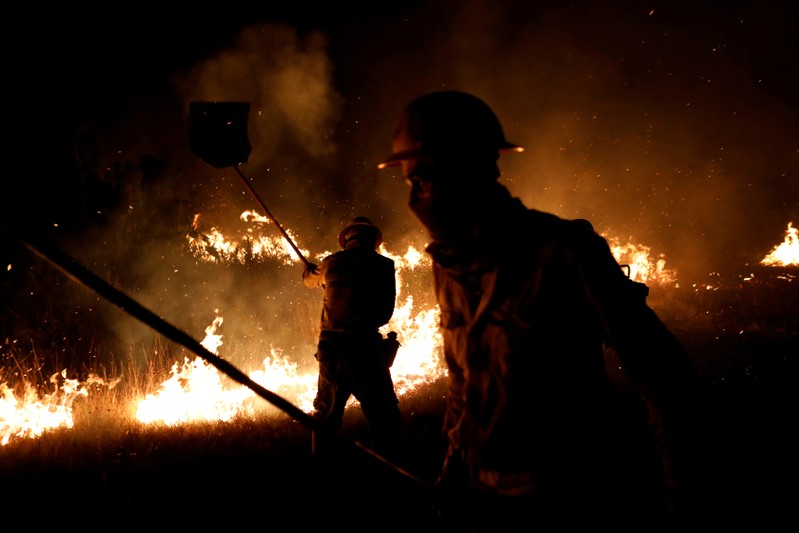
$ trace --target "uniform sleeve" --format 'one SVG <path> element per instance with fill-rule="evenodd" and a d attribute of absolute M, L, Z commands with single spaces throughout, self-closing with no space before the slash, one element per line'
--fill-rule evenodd
<path fill-rule="evenodd" d="M 465 380 L 463 370 L 457 363 L 451 352 L 445 335 L 443 345 L 445 362 L 448 368 L 447 379 L 447 389 L 445 409 L 442 426 L 442 431 L 447 440 L 447 447 L 443 461 L 441 473 L 437 481 L 437 486 L 458 489 L 466 486 L 469 479 L 469 470 L 461 443 L 459 430 L 466 406 L 464 396 Z"/>
<path fill-rule="evenodd" d="M 312 265 L 316 268 L 306 267 L 302 274 L 303 283 L 309 288 L 316 288 L 321 287 L 324 281 L 324 272 L 326 268 L 326 261 L 322 261 L 321 266 Z"/>
<path fill-rule="evenodd" d="M 587 290 L 603 322 L 608 344 L 613 347 L 628 378 L 644 392 L 659 394 L 675 387 L 681 387 L 693 378 L 693 364 L 685 347 L 667 327 L 646 301 L 648 289 L 645 285 L 629 279 L 613 255 L 606 239 L 592 231 L 578 238 L 583 244 L 579 263 L 587 284 Z"/>
<path fill-rule="evenodd" d="M 446 405 L 443 423 L 443 430 L 446 435 L 458 424 L 462 416 L 464 408 L 463 392 L 465 380 L 462 369 L 453 355 L 450 337 L 446 330 L 452 326 L 452 318 L 447 312 L 441 312 L 439 319 L 439 326 L 442 330 L 443 351 L 444 361 L 447 367 L 447 386 Z M 436 294 L 442 289 L 441 285 L 446 276 L 445 271 L 435 262 L 433 268 L 433 287 Z"/>
<path fill-rule="evenodd" d="M 646 404 L 649 414 L 649 420 L 663 464 L 667 484 L 675 494 L 684 477 L 679 471 L 688 462 L 686 441 L 690 438 L 695 421 L 692 407 L 695 399 L 695 369 L 689 354 L 684 346 L 645 301 L 649 291 L 645 285 L 630 280 L 622 271 L 604 238 L 597 235 L 590 238 L 587 255 L 582 258 L 584 275 L 606 330 L 607 340 L 615 351 L 625 375 Z"/>

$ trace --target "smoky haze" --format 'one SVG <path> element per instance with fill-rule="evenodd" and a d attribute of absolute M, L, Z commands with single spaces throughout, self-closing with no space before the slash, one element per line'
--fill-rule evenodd
<path fill-rule="evenodd" d="M 788 4 L 741 3 L 733 10 L 696 5 L 689 9 L 644 9 L 633 3 L 580 2 L 563 7 L 541 3 L 522 8 L 511 2 L 429 3 L 382 26 L 350 23 L 358 32 L 307 31 L 301 35 L 289 24 L 264 24 L 245 27 L 231 46 L 174 77 L 176 90 L 184 101 L 195 99 L 247 100 L 254 103 L 249 126 L 253 152 L 244 170 L 289 227 L 295 228 L 318 249 L 335 240 L 335 232 L 346 219 L 362 212 L 378 219 L 395 238 L 425 240 L 405 209 L 405 191 L 395 171 L 377 171 L 374 164 L 387 154 L 393 121 L 404 103 L 417 94 L 444 88 L 471 91 L 489 102 L 503 122 L 508 138 L 526 148 L 524 154 L 502 156 L 503 182 L 529 205 L 564 216 L 589 218 L 603 234 L 649 246 L 687 281 L 718 269 L 756 264 L 783 235 L 788 222 L 799 218 L 797 111 L 789 89 L 795 88 L 792 19 Z"/>
<path fill-rule="evenodd" d="M 650 247 L 686 285 L 715 271 L 742 274 L 782 240 L 788 222 L 799 224 L 799 140 L 796 99 L 796 10 L 791 2 L 684 3 L 683 7 L 649 7 L 636 2 L 582 2 L 442 1 L 303 14 L 258 12 L 217 21 L 118 21 L 95 39 L 75 37 L 74 50 L 54 51 L 53 72 L 85 86 L 63 88 L 69 96 L 53 112 L 60 120 L 36 145 L 53 142 L 52 157 L 35 172 L 37 184 L 18 185 L 14 212 L 51 230 L 56 223 L 66 248 L 100 275 L 133 280 L 140 300 L 199 338 L 216 313 L 228 314 L 226 338 L 247 339 L 263 353 L 271 342 L 310 355 L 322 296 L 301 286 L 301 264 L 208 265 L 189 253 L 186 234 L 215 228 L 234 239 L 254 229 L 239 217 L 244 210 L 262 211 L 232 168 L 215 169 L 190 152 L 187 139 L 188 108 L 191 101 L 250 101 L 248 129 L 252 152 L 240 168 L 277 220 L 312 257 L 335 248 L 337 231 L 354 215 L 367 215 L 383 228 L 386 245 L 394 254 L 425 243 L 426 238 L 406 207 L 407 189 L 396 171 L 375 168 L 390 149 L 393 122 L 404 104 L 417 95 L 446 88 L 472 92 L 490 104 L 502 122 L 509 141 L 525 146 L 524 153 L 501 156 L 502 182 L 527 205 L 568 218 L 588 218 L 603 235 Z M 146 330 L 123 319 L 119 329 L 135 337 Z"/>

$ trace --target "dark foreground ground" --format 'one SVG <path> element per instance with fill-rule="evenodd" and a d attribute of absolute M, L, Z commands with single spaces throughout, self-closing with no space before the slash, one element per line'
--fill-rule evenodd
<path fill-rule="evenodd" d="M 3 522 L 94 529 L 154 527 L 249 529 L 264 531 L 289 531 L 320 527 L 349 531 L 444 531 L 433 510 L 430 488 L 437 474 L 444 446 L 439 431 L 443 409 L 443 383 L 437 383 L 405 402 L 405 438 L 399 471 L 347 440 L 334 464 L 324 469 L 310 459 L 311 432 L 300 423 L 282 416 L 268 423 L 249 421 L 192 428 L 130 430 L 100 442 L 95 439 L 74 440 L 66 433 L 0 449 L 0 501 Z M 796 289 L 792 284 L 793 298 L 762 313 L 762 299 L 716 303 L 710 318 L 675 314 L 669 317 L 677 334 L 686 343 L 700 371 L 695 409 L 697 423 L 690 432 L 691 454 L 683 489 L 684 506 L 674 530 L 752 525 L 759 531 L 789 530 L 796 526 L 799 497 L 799 439 L 797 432 L 799 337 Z M 353 439 L 363 439 L 365 430 L 359 413 L 349 414 L 345 430 Z M 640 523 L 620 517 L 618 529 L 663 530 L 662 524 Z M 554 524 L 535 524 L 521 530 L 559 530 Z M 591 527 L 591 516 L 584 516 L 586 526 Z M 723 309 L 737 310 L 732 316 Z"/>

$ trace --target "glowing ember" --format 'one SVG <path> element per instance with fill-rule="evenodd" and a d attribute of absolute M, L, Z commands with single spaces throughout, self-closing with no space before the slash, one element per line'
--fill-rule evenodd
<path fill-rule="evenodd" d="M 48 429 L 65 428 L 72 428 L 74 424 L 72 416 L 72 404 L 75 398 L 88 396 L 88 387 L 94 385 L 104 385 L 112 388 L 118 383 L 119 378 L 108 383 L 92 373 L 83 384 L 77 380 L 66 378 L 66 370 L 52 375 L 49 381 L 54 385 L 55 389 L 52 393 L 42 395 L 31 385 L 25 382 L 23 394 L 18 399 L 6 383 L 0 383 L 0 445 L 7 445 L 11 438 L 34 438 L 40 436 Z M 59 387 L 59 381 L 63 381 Z"/>
<path fill-rule="evenodd" d="M 799 266 L 799 230 L 793 227 L 792 222 L 788 222 L 784 241 L 773 248 L 771 252 L 762 259 L 760 263 L 767 266 Z"/>

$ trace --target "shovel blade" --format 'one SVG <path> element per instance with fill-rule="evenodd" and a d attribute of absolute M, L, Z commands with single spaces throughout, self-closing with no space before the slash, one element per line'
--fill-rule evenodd
<path fill-rule="evenodd" d="M 250 102 L 206 102 L 196 101 L 189 104 L 188 132 L 190 149 L 194 154 L 207 163 L 217 168 L 222 168 L 247 162 L 251 150 L 251 146 L 248 139 L 248 117 L 250 106 Z"/>

